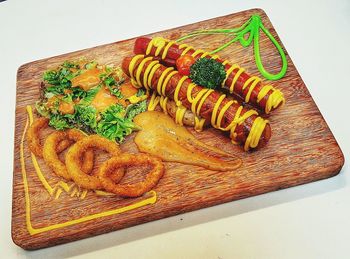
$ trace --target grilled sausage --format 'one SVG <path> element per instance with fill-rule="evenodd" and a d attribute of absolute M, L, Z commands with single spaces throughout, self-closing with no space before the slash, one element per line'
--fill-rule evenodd
<path fill-rule="evenodd" d="M 190 79 L 184 76 L 180 75 L 177 71 L 160 64 L 151 57 L 146 58 L 144 55 L 135 55 L 137 56 L 125 58 L 122 64 L 122 68 L 125 73 L 132 78 L 132 80 L 140 86 L 144 86 L 146 89 L 151 90 L 166 98 L 173 100 L 178 108 L 176 118 L 177 122 L 182 123 L 184 113 L 187 109 L 191 110 L 196 116 L 198 121 L 210 122 L 212 126 L 223 131 L 229 131 L 233 141 L 244 145 L 244 150 L 263 146 L 267 143 L 271 136 L 271 129 L 268 121 L 259 116 L 255 110 L 249 110 L 238 104 L 238 102 L 225 96 L 217 91 L 193 84 Z"/>
<path fill-rule="evenodd" d="M 210 55 L 209 53 L 202 50 L 196 50 L 192 47 L 185 44 L 178 45 L 173 41 L 171 41 L 158 37 L 152 39 L 144 37 L 141 37 L 135 40 L 134 51 L 135 54 L 144 54 L 149 56 L 153 56 L 166 66 L 176 66 L 176 60 L 181 56 L 185 54 L 191 55 L 196 59 L 203 57 L 216 59 L 217 61 L 222 63 L 225 67 L 227 77 L 222 86 L 224 88 L 245 102 L 251 104 L 267 114 L 282 105 L 285 101 L 283 93 L 279 90 L 270 85 L 264 85 L 261 83 L 261 79 L 255 76 L 251 76 L 244 72 L 244 69 L 235 64 L 235 65 L 229 64 L 227 60 L 223 60 L 217 55 Z"/>

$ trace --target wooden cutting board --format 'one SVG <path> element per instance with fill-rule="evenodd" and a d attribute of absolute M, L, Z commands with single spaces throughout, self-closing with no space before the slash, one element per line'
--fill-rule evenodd
<path fill-rule="evenodd" d="M 49 195 L 33 166 L 32 158 L 26 140 L 22 141 L 28 121 L 26 105 L 33 105 L 38 98 L 41 78 L 44 71 L 60 64 L 65 61 L 84 57 L 96 60 L 100 63 L 111 63 L 119 65 L 124 57 L 132 55 L 134 39 L 109 44 L 28 63 L 18 68 L 14 166 L 12 232 L 13 242 L 25 249 L 36 249 L 68 242 L 202 208 L 322 179 L 336 175 L 342 168 L 344 161 L 343 155 L 337 143 L 290 58 L 287 53 L 288 67 L 287 76 L 271 83 L 285 93 L 286 105 L 269 116 L 272 129 L 272 139 L 266 147 L 254 152 L 244 152 L 241 148 L 230 143 L 229 139 L 213 128 L 200 133 L 192 132 L 195 136 L 209 144 L 235 154 L 243 159 L 243 166 L 235 171 L 221 172 L 207 170 L 199 167 L 166 162 L 166 173 L 154 190 L 156 194 L 134 199 L 127 199 L 112 197 L 101 197 L 92 192 L 88 192 L 84 200 L 76 196 L 82 195 L 82 191 L 63 190 L 59 198 L 54 199 L 59 188 Z M 281 44 L 276 32 L 266 14 L 261 9 L 254 9 L 148 35 L 175 39 L 194 30 L 214 28 L 231 28 L 239 26 L 249 19 L 252 14 L 260 14 L 264 24 Z M 255 64 L 252 46 L 244 48 L 238 42 L 220 52 L 220 56 L 241 65 L 249 74 L 260 76 Z M 267 37 L 263 36 L 260 41 L 262 59 L 267 71 L 278 72 L 281 64 L 278 53 Z M 228 40 L 222 36 L 217 35 L 199 37 L 185 42 L 195 47 L 210 50 Z M 50 187 L 54 188 L 60 180 L 45 164 L 39 157 L 38 162 L 43 176 Z M 132 135 L 121 145 L 124 151 L 137 152 Z M 152 203 L 126 212 L 122 212 L 123 208 L 144 201 Z M 24 155 L 22 161 L 19 155 L 22 151 Z"/>

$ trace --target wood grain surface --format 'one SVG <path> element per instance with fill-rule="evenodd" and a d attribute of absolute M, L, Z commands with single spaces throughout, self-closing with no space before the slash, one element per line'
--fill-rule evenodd
<path fill-rule="evenodd" d="M 197 133 L 190 129 L 196 137 L 211 145 L 239 156 L 243 161 L 243 166 L 235 171 L 221 172 L 207 170 L 199 167 L 174 163 L 166 163 L 166 173 L 154 190 L 158 195 L 156 203 L 123 213 L 89 220 L 85 222 L 32 235 L 28 232 L 26 222 L 26 204 L 20 158 L 20 144 L 27 119 L 26 106 L 33 105 L 39 97 L 39 90 L 42 74 L 45 70 L 56 67 L 64 61 L 83 57 L 96 60 L 100 63 L 120 65 L 123 58 L 131 55 L 135 38 L 123 41 L 109 44 L 45 59 L 23 65 L 18 69 L 17 82 L 16 127 L 15 136 L 12 227 L 13 242 L 25 249 L 36 249 L 73 241 L 135 225 L 206 207 L 314 181 L 336 175 L 342 168 L 344 161 L 343 155 L 337 143 L 290 58 L 287 53 L 288 69 L 285 77 L 271 84 L 282 90 L 286 99 L 285 106 L 275 111 L 268 117 L 272 128 L 272 137 L 266 148 L 253 152 L 244 152 L 241 148 L 230 143 L 230 139 L 215 129 L 206 130 L 201 133 Z M 24 145 L 24 163 L 26 168 L 30 206 L 31 225 L 35 228 L 42 228 L 125 206 L 145 198 L 129 199 L 110 197 L 101 197 L 92 192 L 88 192 L 87 197 L 82 200 L 65 192 L 57 199 L 49 195 L 38 178 L 33 166 L 29 149 L 25 140 Z M 255 13 L 260 14 L 264 24 L 283 47 L 267 15 L 259 8 L 238 13 L 148 35 L 175 39 L 194 30 L 216 28 L 229 28 L 238 27 Z M 255 64 L 252 46 L 244 48 L 238 42 L 220 52 L 220 56 L 244 67 L 249 74 L 260 76 Z M 262 59 L 267 71 L 278 72 L 281 66 L 280 58 L 276 49 L 266 36 L 262 36 L 260 42 Z M 209 50 L 217 47 L 227 40 L 224 36 L 212 35 L 190 39 L 185 42 L 195 47 Z M 60 180 L 45 164 L 42 159 L 38 158 L 42 171 L 49 183 L 53 186 Z M 138 152 L 132 134 L 122 145 L 122 150 L 129 152 Z"/>

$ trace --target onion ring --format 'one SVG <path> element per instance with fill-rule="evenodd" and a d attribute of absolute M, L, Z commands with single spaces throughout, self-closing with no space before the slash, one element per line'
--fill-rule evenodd
<path fill-rule="evenodd" d="M 101 189 L 102 185 L 100 181 L 98 176 L 86 174 L 80 167 L 80 163 L 81 155 L 90 149 L 100 149 L 112 155 L 119 155 L 121 151 L 116 143 L 112 141 L 97 135 L 91 135 L 84 138 L 75 143 L 67 152 L 65 161 L 67 170 L 69 174 L 74 181 L 77 185 L 86 189 Z M 124 173 L 124 169 L 122 171 L 114 174 L 114 177 L 120 180 Z M 121 176 L 118 174 L 122 174 Z"/>
<path fill-rule="evenodd" d="M 34 154 L 39 157 L 43 157 L 43 147 L 40 140 L 40 136 L 39 135 L 41 130 L 48 127 L 49 119 L 48 119 L 44 117 L 40 117 L 33 122 L 28 131 L 27 136 L 27 140 L 29 148 L 33 154 Z M 57 146 L 57 152 L 61 152 L 71 145 L 71 141 L 66 140 L 62 140 Z"/>
<path fill-rule="evenodd" d="M 76 142 L 86 137 L 86 135 L 80 131 L 75 129 L 70 129 L 65 131 L 56 131 L 48 136 L 44 143 L 43 152 L 43 157 L 45 161 L 48 165 L 57 175 L 62 177 L 68 180 L 72 179 L 71 178 L 64 163 L 59 159 L 58 154 L 64 150 L 57 151 L 58 146 L 62 141 L 67 140 L 70 142 Z M 84 154 L 83 158 L 80 162 L 81 170 L 86 173 L 90 173 L 92 171 L 94 162 L 94 157 L 93 150 L 87 150 Z"/>
<path fill-rule="evenodd" d="M 103 163 L 100 168 L 98 172 L 98 176 L 104 189 L 109 192 L 125 197 L 138 197 L 142 195 L 153 188 L 160 180 L 164 173 L 164 166 L 162 162 L 159 158 L 146 154 L 127 154 L 125 153 L 120 155 L 113 157 Z M 152 166 L 152 170 L 148 173 L 143 181 L 131 184 L 117 184 L 108 176 L 112 173 L 117 169 L 122 168 L 138 165 L 145 165 L 147 164 Z"/>

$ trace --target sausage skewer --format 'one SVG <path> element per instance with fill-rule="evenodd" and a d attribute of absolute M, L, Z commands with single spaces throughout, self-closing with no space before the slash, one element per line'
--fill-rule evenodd
<path fill-rule="evenodd" d="M 227 76 L 222 85 L 221 86 L 237 96 L 245 102 L 253 105 L 268 114 L 273 110 L 284 104 L 285 100 L 282 92 L 270 85 L 263 85 L 260 78 L 248 75 L 245 70 L 236 64 L 231 65 L 227 60 L 223 60 L 217 55 L 211 55 L 207 52 L 201 49 L 196 50 L 192 47 L 185 44 L 178 45 L 173 41 L 166 40 L 160 37 L 151 38 L 141 37 L 135 40 L 134 51 L 135 54 L 143 54 L 147 56 L 155 56 L 163 65 L 175 67 L 176 60 L 181 56 L 187 54 L 192 56 L 196 59 L 205 57 L 215 59 L 223 64 L 225 68 Z"/>
<path fill-rule="evenodd" d="M 249 110 L 240 105 L 234 100 L 226 97 L 226 95 L 212 89 L 208 89 L 195 84 L 186 76 L 182 76 L 174 68 L 164 66 L 152 57 L 146 57 L 143 55 L 137 55 L 123 59 L 122 70 L 136 83 L 141 87 L 145 87 L 148 91 L 152 90 L 153 94 L 150 103 L 150 107 L 154 108 L 153 104 L 159 94 L 163 103 L 162 107 L 167 106 L 163 104 L 169 99 L 175 101 L 177 108 L 175 118 L 177 123 L 182 124 L 184 115 L 187 109 L 192 111 L 195 116 L 195 129 L 200 130 L 205 122 L 209 122 L 213 127 L 223 131 L 230 132 L 231 141 L 244 145 L 244 150 L 247 150 L 265 145 L 271 137 L 271 129 L 268 121 L 259 116 L 255 110 Z"/>

